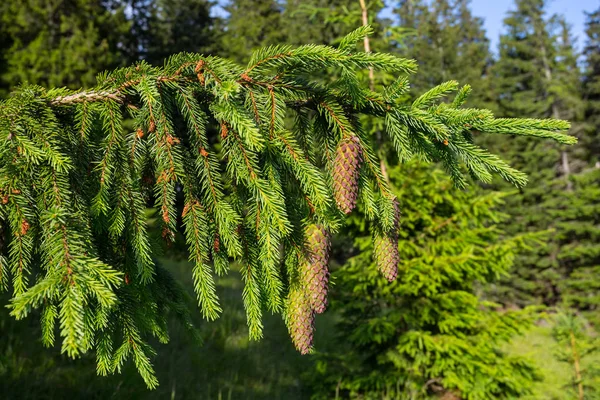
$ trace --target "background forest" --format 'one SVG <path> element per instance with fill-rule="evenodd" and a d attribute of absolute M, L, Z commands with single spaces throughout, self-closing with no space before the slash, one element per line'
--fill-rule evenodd
<path fill-rule="evenodd" d="M 400 260 L 398 280 L 390 284 L 372 267 L 374 250 L 369 238 L 369 222 L 354 212 L 346 225 L 332 240 L 330 305 L 327 311 L 316 318 L 315 353 L 305 357 L 297 353 L 279 316 L 266 316 L 264 339 L 250 342 L 241 297 L 242 284 L 236 273 L 218 278 L 217 287 L 225 312 L 216 322 L 203 321 L 200 312 L 191 314 L 201 329 L 202 345 L 174 323 L 170 344 L 158 345 L 158 355 L 152 360 L 161 386 L 150 392 L 131 364 L 125 364 L 121 374 L 99 378 L 93 356 L 72 361 L 55 348 L 42 346 L 37 318 L 15 321 L 5 308 L 0 309 L 0 397 L 8 399 L 116 398 L 121 399 L 269 399 L 346 398 L 369 399 L 485 399 L 508 398 L 549 399 L 600 399 L 600 8 L 587 10 L 584 36 L 577 47 L 569 22 L 563 16 L 549 14 L 547 0 L 515 0 L 506 16 L 498 48 L 491 48 L 481 16 L 473 15 L 469 0 L 370 0 L 231 0 L 223 3 L 204 0 L 3 0 L 0 4 L 0 99 L 23 81 L 47 87 L 91 88 L 98 73 L 144 60 L 158 66 L 171 54 L 184 51 L 225 56 L 245 65 L 256 47 L 274 44 L 337 44 L 344 35 L 367 22 L 375 29 L 368 44 L 373 51 L 394 53 L 418 61 L 418 72 L 411 78 L 412 96 L 417 96 L 434 86 L 453 79 L 473 87 L 467 106 L 491 109 L 496 116 L 569 119 L 579 144 L 568 147 L 557 143 L 500 135 L 474 136 L 474 140 L 529 175 L 529 184 L 520 191 L 498 179 L 459 191 L 438 168 L 414 162 L 400 162 L 390 149 L 394 145 L 381 139 L 379 151 L 402 212 L 399 240 Z M 189 290 L 192 308 L 193 288 L 184 247 L 164 247 L 161 261 Z M 364 70 L 363 81 L 375 87 L 390 83 L 394 77 Z M 370 134 L 380 137 L 381 125 L 369 120 L 363 122 Z M 0 224 L 0 252 L 4 237 Z M 157 216 L 148 214 L 150 226 Z"/>

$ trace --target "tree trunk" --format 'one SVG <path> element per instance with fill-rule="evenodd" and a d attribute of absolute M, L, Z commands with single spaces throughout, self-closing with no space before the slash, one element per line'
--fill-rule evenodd
<path fill-rule="evenodd" d="M 563 174 L 565 178 L 567 186 L 567 191 L 572 191 L 572 183 L 569 179 L 570 173 L 570 166 L 567 152 L 564 149 L 561 153 L 561 162 L 562 166 Z M 550 85 L 552 81 L 552 72 L 550 68 L 548 60 L 545 46 L 541 45 L 542 60 L 544 69 L 545 77 Z M 560 119 L 560 114 L 558 108 L 556 104 L 552 104 L 552 118 L 556 119 Z"/>
<path fill-rule="evenodd" d="M 359 0 L 360 5 L 362 12 L 362 25 L 366 27 L 369 23 L 368 18 L 368 10 L 366 5 L 365 0 Z M 375 89 L 374 75 L 374 71 L 373 67 L 369 67 L 369 77 L 370 89 L 373 90 Z M 370 44 L 369 37 L 365 35 L 364 40 L 364 48 L 365 52 L 370 53 Z"/>
<path fill-rule="evenodd" d="M 574 333 L 570 332 L 571 345 L 573 354 L 574 364 L 578 389 L 578 400 L 584 400 L 584 391 L 582 379 L 581 374 L 579 357 L 576 348 L 576 343 Z"/>

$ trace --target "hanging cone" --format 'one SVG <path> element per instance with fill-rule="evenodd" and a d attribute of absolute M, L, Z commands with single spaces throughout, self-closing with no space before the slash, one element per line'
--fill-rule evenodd
<path fill-rule="evenodd" d="M 333 177 L 334 195 L 336 203 L 340 210 L 347 214 L 353 210 L 356 204 L 358 189 L 359 170 L 362 159 L 362 150 L 360 146 L 358 137 L 353 136 L 344 139 L 340 142 L 336 150 L 333 173 Z"/>
<path fill-rule="evenodd" d="M 327 304 L 328 282 L 329 278 L 328 264 L 330 247 L 330 233 L 322 226 L 313 224 L 308 227 L 306 232 L 307 240 L 306 245 L 308 252 L 307 258 L 301 265 L 302 270 L 301 273 L 304 286 L 310 305 L 311 309 L 317 313 L 322 313 L 325 311 Z"/>
<path fill-rule="evenodd" d="M 394 227 L 392 231 L 385 234 L 376 231 L 373 242 L 374 248 L 374 256 L 377 267 L 381 274 L 390 282 L 394 281 L 397 277 L 398 273 L 398 265 L 400 260 L 398 246 L 398 236 L 397 232 L 400 218 L 400 212 L 398 200 L 395 198 L 393 202 L 395 216 L 394 221 Z"/>
<path fill-rule="evenodd" d="M 398 269 L 399 257 L 397 245 L 397 240 L 395 240 L 389 236 L 385 235 L 380 235 L 376 234 L 374 238 L 374 256 L 377 267 L 381 274 L 390 282 L 394 281 L 398 274 Z"/>
<path fill-rule="evenodd" d="M 310 304 L 302 288 L 294 288 L 290 290 L 289 297 L 288 319 L 287 322 L 289 332 L 295 347 L 302 355 L 307 354 L 312 350 L 312 346 L 314 333 L 314 313 L 310 307 Z"/>

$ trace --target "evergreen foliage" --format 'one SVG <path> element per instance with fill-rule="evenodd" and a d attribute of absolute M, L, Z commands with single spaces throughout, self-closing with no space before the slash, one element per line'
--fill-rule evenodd
<path fill-rule="evenodd" d="M 223 36 L 222 43 L 224 55 L 235 61 L 243 62 L 249 59 L 255 49 L 270 45 L 276 45 L 288 42 L 288 34 L 282 14 L 282 7 L 277 0 L 231 0 L 224 8 L 228 14 L 227 21 L 227 29 Z"/>
<path fill-rule="evenodd" d="M 568 276 L 568 272 L 578 268 L 577 261 L 570 261 L 568 271 L 557 257 L 557 252 L 567 250 L 558 246 L 579 247 L 579 236 L 571 236 L 572 231 L 562 223 L 573 219 L 571 212 L 581 215 L 588 211 L 572 209 L 566 205 L 578 195 L 568 192 L 575 191 L 581 196 L 581 187 L 575 188 L 576 174 L 587 169 L 589 156 L 585 144 L 568 149 L 553 143 L 531 143 L 515 137 L 502 141 L 490 136 L 477 138 L 476 142 L 506 155 L 514 165 L 530 174 L 532 184 L 507 198 L 507 210 L 512 216 L 505 227 L 510 234 L 556 229 L 556 240 L 550 240 L 535 248 L 520 255 L 513 275 L 498 287 L 494 287 L 494 298 L 505 304 L 522 306 L 530 304 L 556 305 L 562 301 L 562 287 Z M 501 116 L 510 116 L 526 113 L 539 118 L 548 117 L 565 118 L 575 121 L 570 133 L 586 141 L 586 132 L 582 129 L 583 109 L 580 73 L 568 25 L 559 16 L 546 16 L 546 2 L 539 0 L 519 0 L 505 20 L 506 34 L 501 37 L 500 57 L 493 69 L 494 98 L 498 99 Z M 593 199 L 586 195 L 577 200 L 577 207 L 593 208 Z M 574 217 L 579 222 L 585 218 Z"/>
<path fill-rule="evenodd" d="M 350 219 L 349 233 L 356 237 L 354 244 L 355 254 L 333 276 L 336 283 L 332 297 L 333 307 L 341 314 L 336 327 L 339 345 L 330 353 L 317 355 L 320 360 L 311 377 L 319 398 L 330 398 L 399 399 L 452 398 L 482 399 L 515 398 L 529 392 L 532 382 L 537 376 L 533 365 L 521 358 L 510 356 L 501 351 L 502 345 L 514 335 L 527 329 L 534 315 L 527 311 L 502 311 L 497 304 L 480 300 L 475 290 L 479 285 L 494 281 L 510 269 L 517 249 L 536 243 L 539 235 L 504 236 L 501 227 L 507 216 L 496 211 L 506 194 L 492 192 L 482 195 L 453 189 L 450 181 L 441 171 L 428 169 L 422 164 L 412 162 L 389 170 L 391 184 L 403 211 L 402 224 L 396 246 L 400 256 L 398 279 L 390 284 L 378 274 L 373 261 L 373 253 L 378 251 L 369 238 L 370 223 L 356 213 Z"/>
<path fill-rule="evenodd" d="M 600 8 L 592 13 L 587 14 L 586 29 L 587 40 L 584 51 L 585 59 L 585 72 L 583 81 L 585 101 L 585 111 L 586 135 L 582 137 L 582 142 L 581 146 L 588 151 L 587 161 L 600 168 L 600 142 L 599 138 L 600 126 Z"/>
<path fill-rule="evenodd" d="M 470 0 L 442 0 L 431 2 L 420 0 L 404 0 L 398 2 L 394 12 L 398 17 L 400 27 L 413 30 L 401 41 L 397 52 L 418 60 L 420 73 L 411 83 L 417 93 L 422 93 L 431 87 L 452 79 L 469 83 L 475 90 L 470 102 L 481 106 L 486 98 L 488 81 L 484 78 L 491 61 L 491 55 L 489 49 L 489 40 L 486 38 L 482 19 L 473 16 L 469 8 Z"/>
<path fill-rule="evenodd" d="M 547 0 L 517 0 L 515 10 L 509 12 L 504 22 L 507 33 L 500 37 L 500 56 L 493 69 L 493 96 L 498 102 L 501 115 L 508 117 L 519 115 L 527 115 L 539 118 L 566 118 L 578 122 L 582 108 L 580 97 L 579 74 L 567 26 L 556 16 L 546 17 Z M 535 143 L 526 142 L 517 139 L 496 144 L 488 143 L 491 147 L 504 150 L 516 166 L 531 174 L 532 180 L 541 184 L 546 180 L 554 178 L 558 172 L 568 176 L 568 169 L 561 165 L 561 151 L 567 150 L 550 143 Z"/>
<path fill-rule="evenodd" d="M 567 184 L 563 178 L 556 179 L 547 184 L 544 188 L 553 195 L 544 194 L 541 190 L 536 190 L 528 196 L 523 196 L 531 202 L 528 210 L 530 214 L 523 218 L 524 224 L 531 224 L 531 230 L 548 230 L 550 234 L 548 239 L 531 250 L 523 253 L 519 257 L 519 268 L 515 270 L 515 275 L 498 286 L 492 286 L 488 292 L 496 299 L 506 304 L 515 304 L 522 305 L 534 303 L 550 305 L 560 304 L 582 311 L 594 325 L 600 324 L 598 313 L 600 302 L 600 283 L 598 279 L 600 272 L 600 249 L 598 245 L 600 234 L 598 229 L 599 215 L 598 199 L 600 195 L 600 170 L 593 169 L 570 177 L 571 190 L 567 190 Z"/>
<path fill-rule="evenodd" d="M 101 71 L 121 65 L 123 58 L 119 44 L 128 32 L 129 26 L 123 7 L 119 5 L 111 6 L 109 1 L 101 0 L 80 0 L 53 2 L 42 0 L 23 1 L 19 0 L 3 0 L 0 5 L 0 44 L 5 64 L 4 68 L 0 70 L 0 85 L 7 89 L 23 82 L 53 87 L 68 86 L 72 88 L 89 87 L 95 85 L 95 76 Z"/>
<path fill-rule="evenodd" d="M 346 33 L 363 24 L 360 0 L 285 0 L 284 18 L 286 16 L 286 30 L 289 40 L 295 44 L 315 43 L 333 45 L 337 43 Z M 368 24 L 372 26 L 373 32 L 369 38 L 373 48 L 377 51 L 389 50 L 382 39 L 390 34 L 387 21 L 382 20 L 379 16 L 385 5 L 382 0 L 375 0 L 364 3 L 367 9 Z"/>
<path fill-rule="evenodd" d="M 152 64 L 159 65 L 170 55 L 181 52 L 214 53 L 220 48 L 221 34 L 217 32 L 215 28 L 218 23 L 216 19 L 210 15 L 212 2 L 206 0 L 154 0 L 144 6 L 147 16 L 146 29 L 142 38 L 143 42 L 141 57 Z"/>
<path fill-rule="evenodd" d="M 467 186 L 467 174 L 488 183 L 494 173 L 520 188 L 526 183 L 526 176 L 472 142 L 471 132 L 538 137 L 569 144 L 576 140 L 564 133 L 570 124 L 560 120 L 494 118 L 488 110 L 461 107 L 471 90 L 451 81 L 433 88 L 408 104 L 399 97 L 408 90 L 407 75 L 415 71 L 415 62 L 384 53 L 358 52 L 357 44 L 371 29 L 365 26 L 344 37 L 337 48 L 320 45 L 266 47 L 254 52 L 246 68 L 218 57 L 181 53 L 170 58 L 161 68 L 143 62 L 99 76 L 97 86 L 89 91 L 22 86 L 0 105 L 0 161 L 1 217 L 9 236 L 0 267 L 3 288 L 12 290 L 11 314 L 20 320 L 39 308 L 43 341 L 48 346 L 62 339 L 62 351 L 71 357 L 95 351 L 99 375 L 117 372 L 131 358 L 148 386 L 157 386 L 150 357 L 155 353 L 146 340 L 152 335 L 162 342 L 168 342 L 167 315 L 173 313 L 193 332 L 183 293 L 174 279 L 155 262 L 155 246 L 149 237 L 145 209 L 150 204 L 160 215 L 163 240 L 170 242 L 183 232 L 194 267 L 191 271 L 201 312 L 210 321 L 222 313 L 215 289 L 215 276 L 228 273 L 230 260 L 239 261 L 244 288 L 243 297 L 251 339 L 262 337 L 262 313 L 267 310 L 283 314 L 294 337 L 294 330 L 302 336 L 301 351 L 310 351 L 313 316 L 306 287 L 300 285 L 300 269 L 307 252 L 305 229 L 315 223 L 335 234 L 356 200 L 377 234 L 395 238 L 398 225 L 397 201 L 383 174 L 370 136 L 361 129 L 360 116 L 381 118 L 402 162 L 415 158 L 441 163 L 458 187 Z M 362 87 L 356 72 L 370 67 L 396 73 L 400 77 L 380 93 Z M 326 69 L 336 71 L 330 84 L 311 79 L 312 72 Z M 499 324 L 502 332 L 513 330 L 502 315 L 494 315 L 491 321 Z M 207 129 L 220 131 L 216 142 L 208 140 Z M 454 91 L 456 95 L 451 103 L 439 102 Z M 133 120 L 133 129 L 124 128 L 125 118 Z M 183 196 L 183 209 L 177 209 L 177 196 Z M 339 184 L 343 177 L 351 186 Z"/>

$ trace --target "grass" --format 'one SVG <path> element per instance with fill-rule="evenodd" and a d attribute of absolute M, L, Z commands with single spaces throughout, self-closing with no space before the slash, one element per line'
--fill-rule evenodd
<path fill-rule="evenodd" d="M 573 380 L 574 372 L 573 366 L 568 363 L 559 361 L 555 356 L 557 349 L 557 344 L 551 335 L 552 327 L 548 325 L 540 325 L 533 328 L 525 335 L 514 339 L 507 348 L 510 353 L 527 357 L 534 361 L 543 376 L 543 380 L 533 385 L 533 394 L 525 398 L 525 400 L 566 400 L 577 399 L 576 395 L 571 388 L 570 385 Z M 583 370 L 595 364 L 600 364 L 600 354 L 596 354 L 582 359 L 582 368 Z M 592 398 L 586 396 L 586 400 Z"/>

